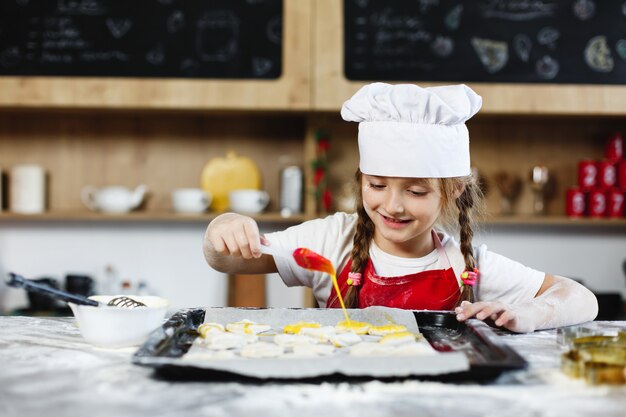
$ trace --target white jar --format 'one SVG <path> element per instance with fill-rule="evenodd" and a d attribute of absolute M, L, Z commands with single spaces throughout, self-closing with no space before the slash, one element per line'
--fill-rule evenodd
<path fill-rule="evenodd" d="M 43 167 L 36 165 L 18 165 L 11 168 L 10 172 L 9 197 L 9 208 L 12 212 L 24 214 L 34 214 L 45 212 L 46 190 L 45 171 Z"/>
<path fill-rule="evenodd" d="M 302 169 L 298 166 L 292 165 L 294 166 L 287 166 L 282 169 L 280 175 L 280 211 L 282 215 L 287 216 L 303 212 L 302 211 L 303 189 L 303 174 Z"/>
<path fill-rule="evenodd" d="M 1 166 L 0 169 L 0 212 L 4 211 L 3 210 L 3 180 L 4 180 L 3 176 L 3 172 Z"/>

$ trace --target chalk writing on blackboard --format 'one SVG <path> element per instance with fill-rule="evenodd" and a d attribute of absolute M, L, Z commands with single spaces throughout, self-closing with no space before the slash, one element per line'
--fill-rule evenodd
<path fill-rule="evenodd" d="M 475 1 L 447 0 L 344 0 L 344 65 L 346 78 L 356 80 L 519 82 L 584 83 L 626 84 L 626 0 L 479 0 Z"/>
<path fill-rule="evenodd" d="M 162 0 L 61 0 L 53 1 L 7 0 L 0 3 L 0 75 L 104 76 L 158 77 L 235 78 L 251 78 L 272 79 L 280 77 L 282 65 L 282 36 L 283 0 L 214 0 L 210 1 Z"/>

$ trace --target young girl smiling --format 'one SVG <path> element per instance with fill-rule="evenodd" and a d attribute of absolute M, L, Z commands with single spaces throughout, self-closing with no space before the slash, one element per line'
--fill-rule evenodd
<path fill-rule="evenodd" d="M 204 242 L 205 257 L 213 268 L 226 273 L 262 274 L 278 272 L 287 286 L 302 285 L 311 287 L 320 307 L 339 307 L 338 298 L 327 274 L 301 269 L 288 260 L 261 254 L 261 244 L 287 249 L 306 247 L 329 259 L 337 269 L 339 287 L 347 307 L 360 308 L 375 305 L 417 310 L 454 310 L 460 322 L 469 318 L 490 319 L 497 325 L 516 332 L 527 332 L 593 320 L 597 314 L 597 301 L 591 292 L 573 280 L 535 270 L 488 250 L 485 245 L 473 246 L 474 216 L 481 206 L 481 194 L 470 172 L 469 137 L 465 122 L 479 111 L 482 98 L 465 85 L 422 88 L 415 85 L 394 85 L 375 83 L 364 87 L 343 105 L 341 113 L 345 121 L 359 122 L 359 168 L 356 174 L 358 193 L 356 214 L 340 213 L 262 236 L 253 218 L 233 213 L 225 213 L 214 219 L 208 226 Z M 459 232 L 459 242 L 445 231 L 455 227 Z"/>

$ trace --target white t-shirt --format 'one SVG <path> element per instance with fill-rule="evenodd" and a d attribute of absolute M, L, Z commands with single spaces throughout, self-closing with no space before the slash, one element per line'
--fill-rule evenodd
<path fill-rule="evenodd" d="M 349 261 L 358 215 L 339 212 L 322 219 L 316 219 L 289 228 L 283 231 L 267 234 L 266 238 L 278 248 L 289 249 L 303 247 L 313 250 L 331 261 L 339 274 Z M 474 246 L 474 254 L 481 274 L 474 294 L 479 301 L 501 301 L 507 303 L 515 303 L 531 300 L 539 290 L 546 274 L 525 266 L 517 262 L 487 250 L 486 245 Z M 374 244 L 370 244 L 370 258 L 378 276 L 401 276 L 429 270 L 445 268 L 445 260 L 441 259 L 436 249 L 422 258 L 401 258 L 385 253 Z M 287 286 L 306 286 L 312 288 L 319 306 L 324 307 L 331 291 L 332 283 L 330 277 L 324 273 L 302 269 L 292 262 L 280 257 L 275 257 L 276 266 L 280 275 Z M 465 267 L 465 263 L 457 241 L 446 233 L 437 232 L 456 276 L 460 276 Z"/>

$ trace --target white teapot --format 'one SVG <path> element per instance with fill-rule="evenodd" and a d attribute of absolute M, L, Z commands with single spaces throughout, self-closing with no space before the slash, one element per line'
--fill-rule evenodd
<path fill-rule="evenodd" d="M 82 189 L 81 198 L 86 207 L 92 210 L 110 213 L 126 213 L 138 207 L 143 201 L 147 191 L 147 185 L 140 185 L 134 190 L 121 186 L 109 186 L 98 189 L 92 186 L 87 186 Z"/>

